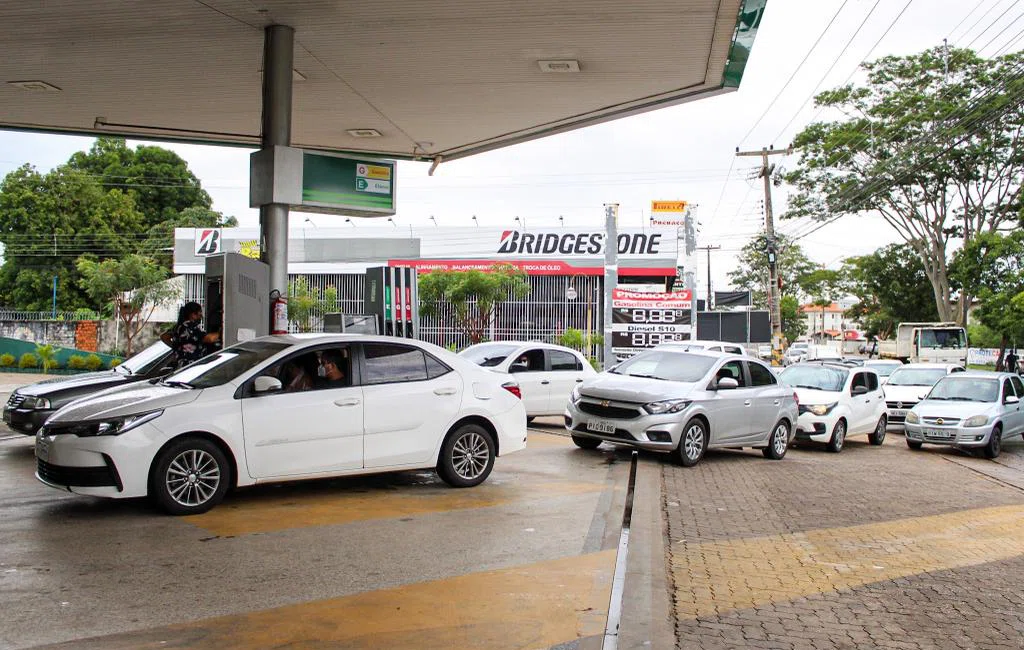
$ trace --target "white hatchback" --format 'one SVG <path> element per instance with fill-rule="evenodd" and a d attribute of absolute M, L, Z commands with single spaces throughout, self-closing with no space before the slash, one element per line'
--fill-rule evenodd
<path fill-rule="evenodd" d="M 494 372 L 513 375 L 520 388 L 528 420 L 541 416 L 561 416 L 573 390 L 586 379 L 595 375 L 596 371 L 582 354 L 568 347 L 538 342 L 497 341 L 476 344 L 468 347 L 459 353 L 462 358 Z"/>
<path fill-rule="evenodd" d="M 921 401 L 938 381 L 949 374 L 965 372 L 965 368 L 956 364 L 922 363 L 915 363 L 898 366 L 884 383 L 883 388 L 887 404 L 889 427 L 903 427 L 907 414 L 917 403 Z"/>
<path fill-rule="evenodd" d="M 118 498 L 151 496 L 171 515 L 203 513 L 221 501 L 229 487 L 312 478 L 431 468 L 453 487 L 469 487 L 483 482 L 491 471 L 495 457 L 524 449 L 526 442 L 525 412 L 515 384 L 434 345 L 402 338 L 351 335 L 266 336 L 219 351 L 157 382 L 112 389 L 65 406 L 49 418 L 36 437 L 37 478 L 47 485 L 80 494 Z"/>

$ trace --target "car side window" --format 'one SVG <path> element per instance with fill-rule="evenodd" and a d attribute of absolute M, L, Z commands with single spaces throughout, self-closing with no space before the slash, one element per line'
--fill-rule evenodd
<path fill-rule="evenodd" d="M 363 345 L 364 359 L 364 369 L 363 384 L 368 385 L 422 381 L 428 379 L 428 374 L 425 356 L 421 349 L 411 346 L 396 344 L 369 343 Z"/>
<path fill-rule="evenodd" d="M 855 373 L 851 386 L 851 392 L 859 386 L 861 386 L 868 390 L 868 387 L 866 373 Z"/>
<path fill-rule="evenodd" d="M 582 365 L 578 358 L 572 354 L 564 351 L 556 350 L 548 350 L 551 371 L 578 371 L 582 370 Z"/>
<path fill-rule="evenodd" d="M 866 373 L 867 379 L 867 383 L 868 391 L 871 392 L 877 391 L 879 388 L 879 383 L 878 376 L 873 373 Z"/>
<path fill-rule="evenodd" d="M 510 373 L 532 372 L 541 372 L 545 370 L 544 350 L 540 349 L 533 349 L 519 354 L 510 365 L 509 370 Z"/>
<path fill-rule="evenodd" d="M 1018 397 L 1024 399 L 1024 384 L 1019 377 L 1014 376 L 1010 378 L 1016 392 Z"/>
<path fill-rule="evenodd" d="M 727 378 L 731 378 L 736 380 L 740 388 L 747 386 L 744 375 L 741 361 L 731 361 L 726 363 L 720 368 L 716 374 L 716 380 Z"/>
<path fill-rule="evenodd" d="M 1014 388 L 1009 379 L 1005 379 L 1003 383 L 1002 398 L 1005 403 L 1006 398 L 1011 396 L 1015 396 Z"/>
<path fill-rule="evenodd" d="M 751 378 L 752 386 L 765 386 L 777 384 L 774 374 L 767 368 L 759 363 L 752 362 L 748 362 L 748 366 Z"/>
<path fill-rule="evenodd" d="M 951 374 L 954 373 L 965 372 L 965 369 L 961 367 L 956 367 L 951 370 Z"/>
<path fill-rule="evenodd" d="M 742 354 L 742 350 L 740 348 L 732 346 L 728 346 L 724 347 L 724 349 L 725 353 L 726 352 L 737 354 Z"/>
<path fill-rule="evenodd" d="M 451 372 L 451 368 L 446 365 L 429 354 L 425 354 L 426 366 L 428 378 L 433 379 L 444 375 Z"/>

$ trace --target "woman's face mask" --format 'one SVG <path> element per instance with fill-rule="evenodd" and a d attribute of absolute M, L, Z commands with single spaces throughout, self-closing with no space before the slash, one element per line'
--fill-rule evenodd
<path fill-rule="evenodd" d="M 317 373 L 318 377 L 323 378 L 327 376 L 327 372 L 325 367 L 323 365 L 319 365 L 317 371 Z"/>

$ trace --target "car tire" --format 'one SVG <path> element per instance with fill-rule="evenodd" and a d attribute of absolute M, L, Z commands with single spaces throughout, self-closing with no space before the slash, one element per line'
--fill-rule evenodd
<path fill-rule="evenodd" d="M 993 429 L 990 435 L 989 442 L 984 446 L 983 451 L 985 457 L 991 459 L 997 458 L 1001 452 L 1001 433 L 1002 435 L 1001 425 L 997 424 Z"/>
<path fill-rule="evenodd" d="M 789 426 L 786 421 L 780 420 L 775 426 L 768 441 L 768 446 L 762 449 L 762 453 L 765 458 L 776 460 L 781 460 L 785 455 L 787 450 L 790 431 Z"/>
<path fill-rule="evenodd" d="M 688 421 L 683 429 L 679 444 L 673 452 L 676 462 L 685 467 L 692 467 L 701 461 L 707 449 L 709 438 L 707 426 L 700 418 L 693 418 Z"/>
<path fill-rule="evenodd" d="M 887 418 L 884 414 L 880 418 L 873 432 L 869 436 L 869 441 L 871 445 L 878 446 L 882 445 L 886 436 Z"/>
<path fill-rule="evenodd" d="M 923 445 L 922 441 L 918 441 L 907 439 L 906 442 L 908 447 L 913 450 L 921 450 Z"/>
<path fill-rule="evenodd" d="M 847 432 L 847 426 L 845 420 L 841 419 L 835 425 L 830 439 L 827 445 L 828 452 L 837 453 L 841 452 L 845 443 L 845 439 Z"/>
<path fill-rule="evenodd" d="M 477 486 L 485 480 L 492 470 L 496 455 L 496 447 L 492 434 L 478 424 L 466 424 L 448 434 L 442 446 L 437 468 L 438 475 L 450 486 L 460 488 Z"/>
<path fill-rule="evenodd" d="M 535 416 L 527 416 L 526 419 L 527 424 L 529 424 L 533 422 L 535 418 Z"/>
<path fill-rule="evenodd" d="M 189 436 L 175 440 L 158 454 L 151 468 L 150 477 L 150 495 L 160 508 L 169 514 L 177 516 L 200 514 L 209 510 L 221 502 L 232 482 L 231 466 L 222 450 L 208 439 Z"/>
<path fill-rule="evenodd" d="M 592 450 L 600 446 L 602 440 L 584 436 L 580 436 L 573 434 L 571 438 L 574 444 L 581 449 Z"/>

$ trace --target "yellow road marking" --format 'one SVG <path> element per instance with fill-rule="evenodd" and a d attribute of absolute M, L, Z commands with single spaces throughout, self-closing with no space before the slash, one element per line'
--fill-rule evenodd
<path fill-rule="evenodd" d="M 265 497 L 224 502 L 211 512 L 184 518 L 189 522 L 216 535 L 224 536 L 249 534 L 315 526 L 346 524 L 350 522 L 403 517 L 458 510 L 492 507 L 525 501 L 598 492 L 605 486 L 600 483 L 556 482 L 523 484 L 519 482 L 500 483 L 493 481 L 465 490 L 418 485 L 403 487 L 400 491 L 384 490 L 358 493 L 346 492 L 340 487 L 337 492 L 280 496 L 269 495 Z"/>
<path fill-rule="evenodd" d="M 74 647 L 128 648 L 216 648 L 223 650 L 238 648 L 395 648 L 480 650 L 547 647 L 603 633 L 616 551 L 607 551 L 330 599 L 110 636 L 74 642 Z"/>
<path fill-rule="evenodd" d="M 1006 559 L 1024 554 L 1024 506 L 1004 506 L 862 525 L 750 539 L 726 540 L 706 543 L 678 542 L 673 547 L 672 571 L 677 591 L 677 610 L 680 617 L 712 616 L 734 609 L 746 608 L 938 570 L 950 569 Z"/>

